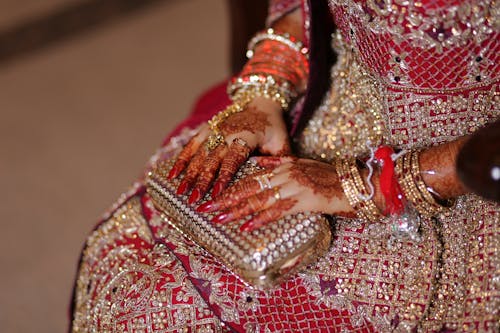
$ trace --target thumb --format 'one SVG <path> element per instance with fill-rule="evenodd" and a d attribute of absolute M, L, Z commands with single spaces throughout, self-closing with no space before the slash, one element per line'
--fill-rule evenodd
<path fill-rule="evenodd" d="M 274 135 L 271 136 L 268 141 L 263 144 L 260 150 L 263 154 L 277 156 L 287 156 L 291 155 L 291 148 L 288 136 L 285 129 L 279 129 L 281 130 L 274 129 Z"/>

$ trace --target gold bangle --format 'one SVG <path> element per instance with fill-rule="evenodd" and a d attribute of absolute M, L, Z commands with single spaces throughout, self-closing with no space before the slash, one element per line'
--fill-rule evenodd
<path fill-rule="evenodd" d="M 432 196 L 422 178 L 419 163 L 419 151 L 413 151 L 406 154 L 396 162 L 396 171 L 403 193 L 415 209 L 422 215 L 427 217 L 431 217 L 436 215 L 443 211 L 445 207 L 439 204 Z"/>
<path fill-rule="evenodd" d="M 270 75 L 263 75 L 253 74 L 249 76 L 236 78 L 232 83 L 228 85 L 228 94 L 232 99 L 234 101 L 238 101 L 242 95 L 252 95 L 255 97 L 264 97 L 280 104 L 281 108 L 285 110 L 288 109 L 290 102 L 296 97 L 296 93 L 293 92 L 288 82 L 284 82 L 280 84 Z"/>
<path fill-rule="evenodd" d="M 414 178 L 417 187 L 424 198 L 428 203 L 436 207 L 436 210 L 440 212 L 448 207 L 438 202 L 429 189 L 429 188 L 425 183 L 423 179 L 421 170 L 420 169 L 420 161 L 419 163 L 420 151 L 414 151 L 412 157 L 412 174 Z"/>
<path fill-rule="evenodd" d="M 383 217 L 379 210 L 372 199 L 365 199 L 361 197 L 368 197 L 369 194 L 360 175 L 355 159 L 350 159 L 348 160 L 337 160 L 336 167 L 337 172 L 341 181 L 341 185 L 348 200 L 348 201 L 355 211 L 358 217 L 369 222 L 377 222 Z"/>

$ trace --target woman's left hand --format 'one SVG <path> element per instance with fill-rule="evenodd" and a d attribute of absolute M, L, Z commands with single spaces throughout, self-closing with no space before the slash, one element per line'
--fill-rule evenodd
<path fill-rule="evenodd" d="M 255 157 L 251 159 L 264 170 L 255 175 L 246 177 L 225 191 L 213 201 L 208 202 L 198 207 L 198 211 L 203 212 L 222 211 L 219 215 L 215 216 L 213 221 L 217 223 L 228 223 L 249 215 L 255 215 L 241 226 L 241 231 L 249 231 L 253 230 L 287 215 L 305 211 L 316 212 L 347 217 L 354 217 L 355 213 L 345 197 L 340 181 L 334 166 L 329 164 L 308 159 L 298 159 L 294 157 Z"/>

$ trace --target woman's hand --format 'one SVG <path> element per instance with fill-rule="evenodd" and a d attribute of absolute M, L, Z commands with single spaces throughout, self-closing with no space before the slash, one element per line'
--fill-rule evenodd
<path fill-rule="evenodd" d="M 319 212 L 339 216 L 354 217 L 355 213 L 345 197 L 340 181 L 334 166 L 325 163 L 307 159 L 299 159 L 292 157 L 253 157 L 254 162 L 266 169 L 256 175 L 247 177 L 222 193 L 220 197 L 213 201 L 208 202 L 198 207 L 198 211 L 205 212 L 222 211 L 222 213 L 214 217 L 213 221 L 217 223 L 227 223 L 255 213 L 254 217 L 241 226 L 241 231 L 250 231 L 287 215 L 305 211 Z"/>
<path fill-rule="evenodd" d="M 208 125 L 203 126 L 197 135 L 192 138 L 179 155 L 169 175 L 169 179 L 177 178 L 184 170 L 185 174 L 177 190 L 177 194 L 183 194 L 193 189 L 189 199 L 189 203 L 197 202 L 206 194 L 211 184 L 215 180 L 212 192 L 213 197 L 217 196 L 227 185 L 239 168 L 247 159 L 250 153 L 257 148 L 264 154 L 280 156 L 290 154 L 290 148 L 286 128 L 279 105 L 272 101 L 262 98 L 256 98 L 246 109 L 227 118 L 219 127 L 224 137 L 224 143 L 209 151 L 206 146 L 207 139 L 211 133 Z"/>

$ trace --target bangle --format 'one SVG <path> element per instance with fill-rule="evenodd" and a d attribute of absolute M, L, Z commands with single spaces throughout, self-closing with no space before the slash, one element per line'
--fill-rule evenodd
<path fill-rule="evenodd" d="M 292 84 L 296 86 L 307 79 L 309 67 L 307 58 L 291 49 L 273 40 L 264 40 L 259 46 L 258 51 L 247 63 L 240 74 L 240 77 L 253 72 L 253 68 L 257 65 L 265 68 L 270 67 L 280 71 L 282 75 L 290 77 L 289 80 Z M 298 78 L 294 79 L 290 75 L 294 74 Z"/>
<path fill-rule="evenodd" d="M 355 159 L 341 160 L 340 159 L 336 161 L 336 170 L 341 182 L 341 185 L 348 200 L 350 204 L 356 212 L 358 218 L 371 222 L 377 222 L 383 217 L 378 209 L 372 199 L 367 199 L 368 194 L 369 194 L 364 184 L 358 169 Z"/>
<path fill-rule="evenodd" d="M 241 94 L 249 94 L 255 97 L 262 97 L 270 99 L 279 103 L 282 109 L 287 110 L 292 100 L 297 97 L 299 91 L 304 91 L 309 69 L 307 57 L 307 48 L 303 47 L 302 43 L 287 34 L 281 34 L 277 33 L 272 29 L 268 29 L 263 32 L 257 34 L 249 41 L 247 55 L 250 59 L 241 72 L 238 77 L 234 78 L 228 86 L 228 93 L 235 102 L 239 99 Z M 258 43 L 259 46 L 256 52 L 255 49 Z"/>
<path fill-rule="evenodd" d="M 257 34 L 249 41 L 246 54 L 249 59 L 253 57 L 254 53 L 254 49 L 256 45 L 265 40 L 271 40 L 279 42 L 287 46 L 293 50 L 305 56 L 308 54 L 308 49 L 304 46 L 302 42 L 298 41 L 287 33 L 277 33 L 274 29 L 270 28 L 262 32 Z"/>
<path fill-rule="evenodd" d="M 447 207 L 437 202 L 429 191 L 421 175 L 419 160 L 419 151 L 413 151 L 406 154 L 396 162 L 396 173 L 400 182 L 404 195 L 411 203 L 416 210 L 422 215 L 428 217 L 432 217 L 444 211 Z"/>
<path fill-rule="evenodd" d="M 239 77 L 232 80 L 228 87 L 228 93 L 233 100 L 239 100 L 241 94 L 250 94 L 267 98 L 279 103 L 282 109 L 287 109 L 292 99 L 296 97 L 296 95 L 290 87 L 289 83 L 285 81 L 280 83 L 276 82 L 274 78 L 269 75 L 267 76 L 254 74 L 246 77 Z"/>

